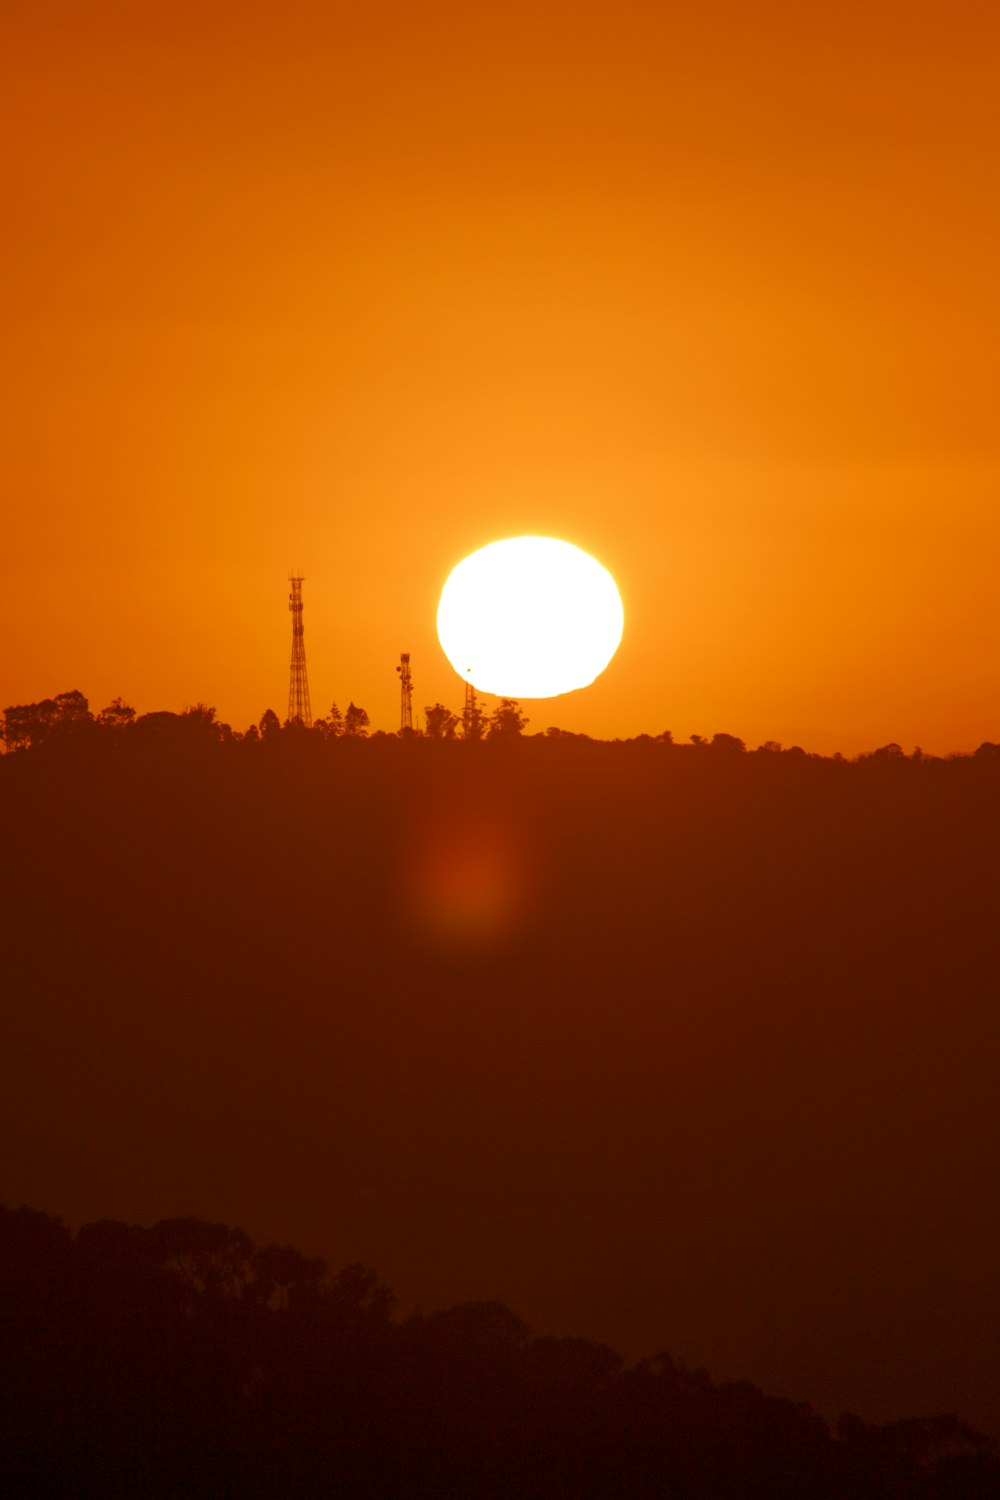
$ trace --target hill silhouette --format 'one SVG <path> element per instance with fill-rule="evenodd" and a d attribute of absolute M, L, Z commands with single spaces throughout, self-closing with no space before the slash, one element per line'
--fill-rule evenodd
<path fill-rule="evenodd" d="M 379 1497 L 581 1497 L 683 1495 L 691 1500 L 731 1500 L 735 1496 L 796 1500 L 960 1500 L 1000 1493 L 1000 1464 L 993 1444 L 951 1416 L 874 1426 L 846 1416 L 835 1435 L 805 1406 L 766 1396 L 746 1382 L 719 1385 L 661 1354 L 626 1369 L 613 1349 L 581 1338 L 537 1337 L 501 1302 L 478 1302 L 393 1321 L 391 1292 L 359 1264 L 332 1275 L 324 1262 L 283 1246 L 256 1247 L 244 1231 L 191 1218 L 163 1221 L 145 1229 L 108 1220 L 86 1225 L 74 1236 L 45 1213 L 0 1208 L 0 1307 L 7 1354 L 0 1372 L 0 1446 L 7 1494 Z"/>
<path fill-rule="evenodd" d="M 202 706 L 182 715 L 97 715 L 70 693 L 29 747 L 1 758 L 4 1046 L 0 1053 L 0 1193 L 8 1202 L 59 1207 L 73 1225 L 107 1217 L 149 1223 L 184 1215 L 243 1224 L 256 1239 L 378 1265 L 406 1307 L 500 1300 L 547 1333 L 585 1335 L 634 1359 L 652 1349 L 814 1405 L 829 1419 L 851 1409 L 880 1424 L 948 1411 L 997 1437 L 1000 1201 L 997 1171 L 998 952 L 995 853 L 1000 844 L 1000 763 L 995 746 L 948 761 L 884 750 L 852 762 L 769 748 L 748 752 L 731 736 L 679 746 L 664 737 L 609 744 L 566 735 L 499 734 L 480 742 L 339 734 L 271 723 L 239 739 Z"/>

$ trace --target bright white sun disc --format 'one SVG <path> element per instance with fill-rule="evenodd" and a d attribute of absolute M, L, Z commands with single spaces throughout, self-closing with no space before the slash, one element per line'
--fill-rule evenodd
<path fill-rule="evenodd" d="M 437 619 L 438 636 L 445 654 L 455 670 L 478 690 L 502 697 L 539 698 L 555 696 L 589 685 L 609 664 L 622 638 L 625 611 L 613 577 L 597 560 L 568 542 L 546 537 L 525 536 L 494 542 L 470 555 L 455 567 L 442 590 Z"/>

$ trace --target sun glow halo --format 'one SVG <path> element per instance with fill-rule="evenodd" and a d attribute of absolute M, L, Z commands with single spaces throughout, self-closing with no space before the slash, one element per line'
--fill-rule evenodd
<path fill-rule="evenodd" d="M 479 690 L 502 697 L 523 698 L 553 697 L 589 685 L 608 665 L 621 641 L 624 619 L 622 601 L 612 575 L 591 556 L 568 542 L 546 537 L 525 536 L 494 542 L 465 558 L 450 574 L 439 601 L 437 624 L 441 646 L 455 670 Z"/>

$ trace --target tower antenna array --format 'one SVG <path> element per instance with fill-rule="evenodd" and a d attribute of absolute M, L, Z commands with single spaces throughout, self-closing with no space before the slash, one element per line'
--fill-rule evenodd
<path fill-rule="evenodd" d="M 289 609 L 292 614 L 292 643 L 288 711 L 288 720 L 299 719 L 306 728 L 311 727 L 312 721 L 304 642 L 302 587 L 304 575 L 294 574 L 290 576 L 291 591 L 289 598 Z"/>
<path fill-rule="evenodd" d="M 410 653 L 405 652 L 400 654 L 400 663 L 396 669 L 400 676 L 401 700 L 400 733 L 413 729 L 412 693 L 412 679 L 410 665 Z"/>

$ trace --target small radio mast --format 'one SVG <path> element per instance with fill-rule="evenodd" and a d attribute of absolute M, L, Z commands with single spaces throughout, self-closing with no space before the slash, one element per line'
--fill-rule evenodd
<path fill-rule="evenodd" d="M 481 735 L 481 717 L 478 707 L 477 695 L 471 681 L 466 678 L 465 683 L 465 695 L 462 722 L 464 739 L 478 739 Z"/>

